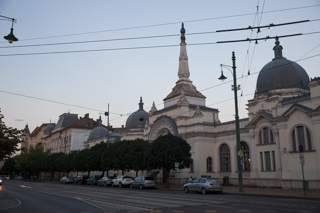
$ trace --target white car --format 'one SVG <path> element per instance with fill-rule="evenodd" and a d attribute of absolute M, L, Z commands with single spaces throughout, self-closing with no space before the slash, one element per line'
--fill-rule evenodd
<path fill-rule="evenodd" d="M 120 175 L 118 176 L 114 179 L 112 181 L 111 185 L 112 187 L 117 186 L 119 186 L 121 188 L 123 186 L 129 186 L 131 184 L 132 178 L 130 176 Z"/>

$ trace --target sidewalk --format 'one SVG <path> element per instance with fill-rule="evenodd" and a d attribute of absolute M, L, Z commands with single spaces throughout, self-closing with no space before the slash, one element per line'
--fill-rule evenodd
<path fill-rule="evenodd" d="M 271 188 L 249 187 L 243 187 L 243 192 L 239 192 L 239 187 L 237 186 L 223 186 L 223 190 L 222 194 L 247 195 L 245 196 L 258 196 L 273 197 L 284 198 L 305 199 L 316 200 L 320 200 L 320 190 L 306 190 L 306 195 L 303 193 L 305 193 L 303 189 L 291 189 Z M 170 184 L 170 188 L 166 188 L 166 184 L 156 184 L 156 188 L 164 190 L 176 190 L 183 191 L 183 185 L 179 184 Z"/>

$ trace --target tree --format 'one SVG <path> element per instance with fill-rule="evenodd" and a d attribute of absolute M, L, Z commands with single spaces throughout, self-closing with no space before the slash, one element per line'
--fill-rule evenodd
<path fill-rule="evenodd" d="M 13 178 L 14 173 L 16 173 L 19 171 L 15 168 L 16 162 L 15 158 L 9 158 L 7 159 L 6 159 L 2 168 L 2 172 L 3 171 L 10 175 L 10 178 Z"/>
<path fill-rule="evenodd" d="M 169 187 L 169 174 L 171 169 L 174 169 L 175 165 L 175 161 L 179 163 L 179 169 L 189 168 L 192 161 L 191 156 L 190 150 L 191 148 L 189 144 L 183 139 L 181 137 L 175 136 L 171 134 L 166 134 L 168 135 L 161 136 L 154 141 L 146 155 L 146 163 L 149 169 L 163 169 L 167 176 L 166 181 L 166 187 Z"/>
<path fill-rule="evenodd" d="M 136 171 L 136 176 L 138 176 L 138 171 L 143 170 L 145 170 L 147 167 L 145 162 L 145 158 L 146 154 L 150 147 L 150 146 L 149 142 L 139 138 L 132 141 L 129 141 L 128 145 L 129 147 L 129 151 L 127 156 L 129 159 L 129 168 L 126 169 L 131 169 L 135 171 Z"/>
<path fill-rule="evenodd" d="M 9 157 L 17 151 L 19 151 L 18 147 L 18 143 L 22 142 L 21 141 L 21 135 L 22 131 L 15 128 L 10 127 L 6 127 L 5 123 L 1 120 L 5 117 L 1 114 L 0 113 L 0 161 L 3 161 L 4 159 Z"/>

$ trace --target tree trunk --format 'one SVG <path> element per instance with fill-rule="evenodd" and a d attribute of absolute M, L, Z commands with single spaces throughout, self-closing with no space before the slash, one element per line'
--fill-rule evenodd
<path fill-rule="evenodd" d="M 170 187 L 169 182 L 169 177 L 170 169 L 165 169 L 166 173 L 166 188 L 169 188 Z"/>

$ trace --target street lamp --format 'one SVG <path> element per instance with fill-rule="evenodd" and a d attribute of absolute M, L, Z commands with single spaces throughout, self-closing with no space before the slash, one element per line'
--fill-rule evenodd
<path fill-rule="evenodd" d="M 241 160 L 243 153 L 241 152 L 240 137 L 239 119 L 238 110 L 237 91 L 240 90 L 240 86 L 241 85 L 237 86 L 236 75 L 236 69 L 235 60 L 236 60 L 234 51 L 233 53 L 232 51 L 232 59 L 233 65 L 232 67 L 230 66 L 221 64 L 221 75 L 219 78 L 219 80 L 225 80 L 226 78 L 223 74 L 222 67 L 224 67 L 228 69 L 233 75 L 233 85 L 232 89 L 234 90 L 235 108 L 235 117 L 236 131 L 237 151 L 238 175 L 238 180 L 239 188 L 239 192 L 243 192 L 242 175 L 242 165 Z M 231 67 L 232 69 L 232 72 L 229 68 L 227 67 Z"/>
<path fill-rule="evenodd" d="M 13 31 L 13 25 L 16 20 L 17 19 L 7 17 L 5 16 L 0 15 L 0 17 L 5 19 L 6 20 L 12 20 L 12 25 L 10 33 L 6 36 L 4 36 L 4 39 L 8 40 L 8 41 L 10 44 L 14 42 L 14 41 L 18 41 L 18 39 L 14 36 Z"/>

